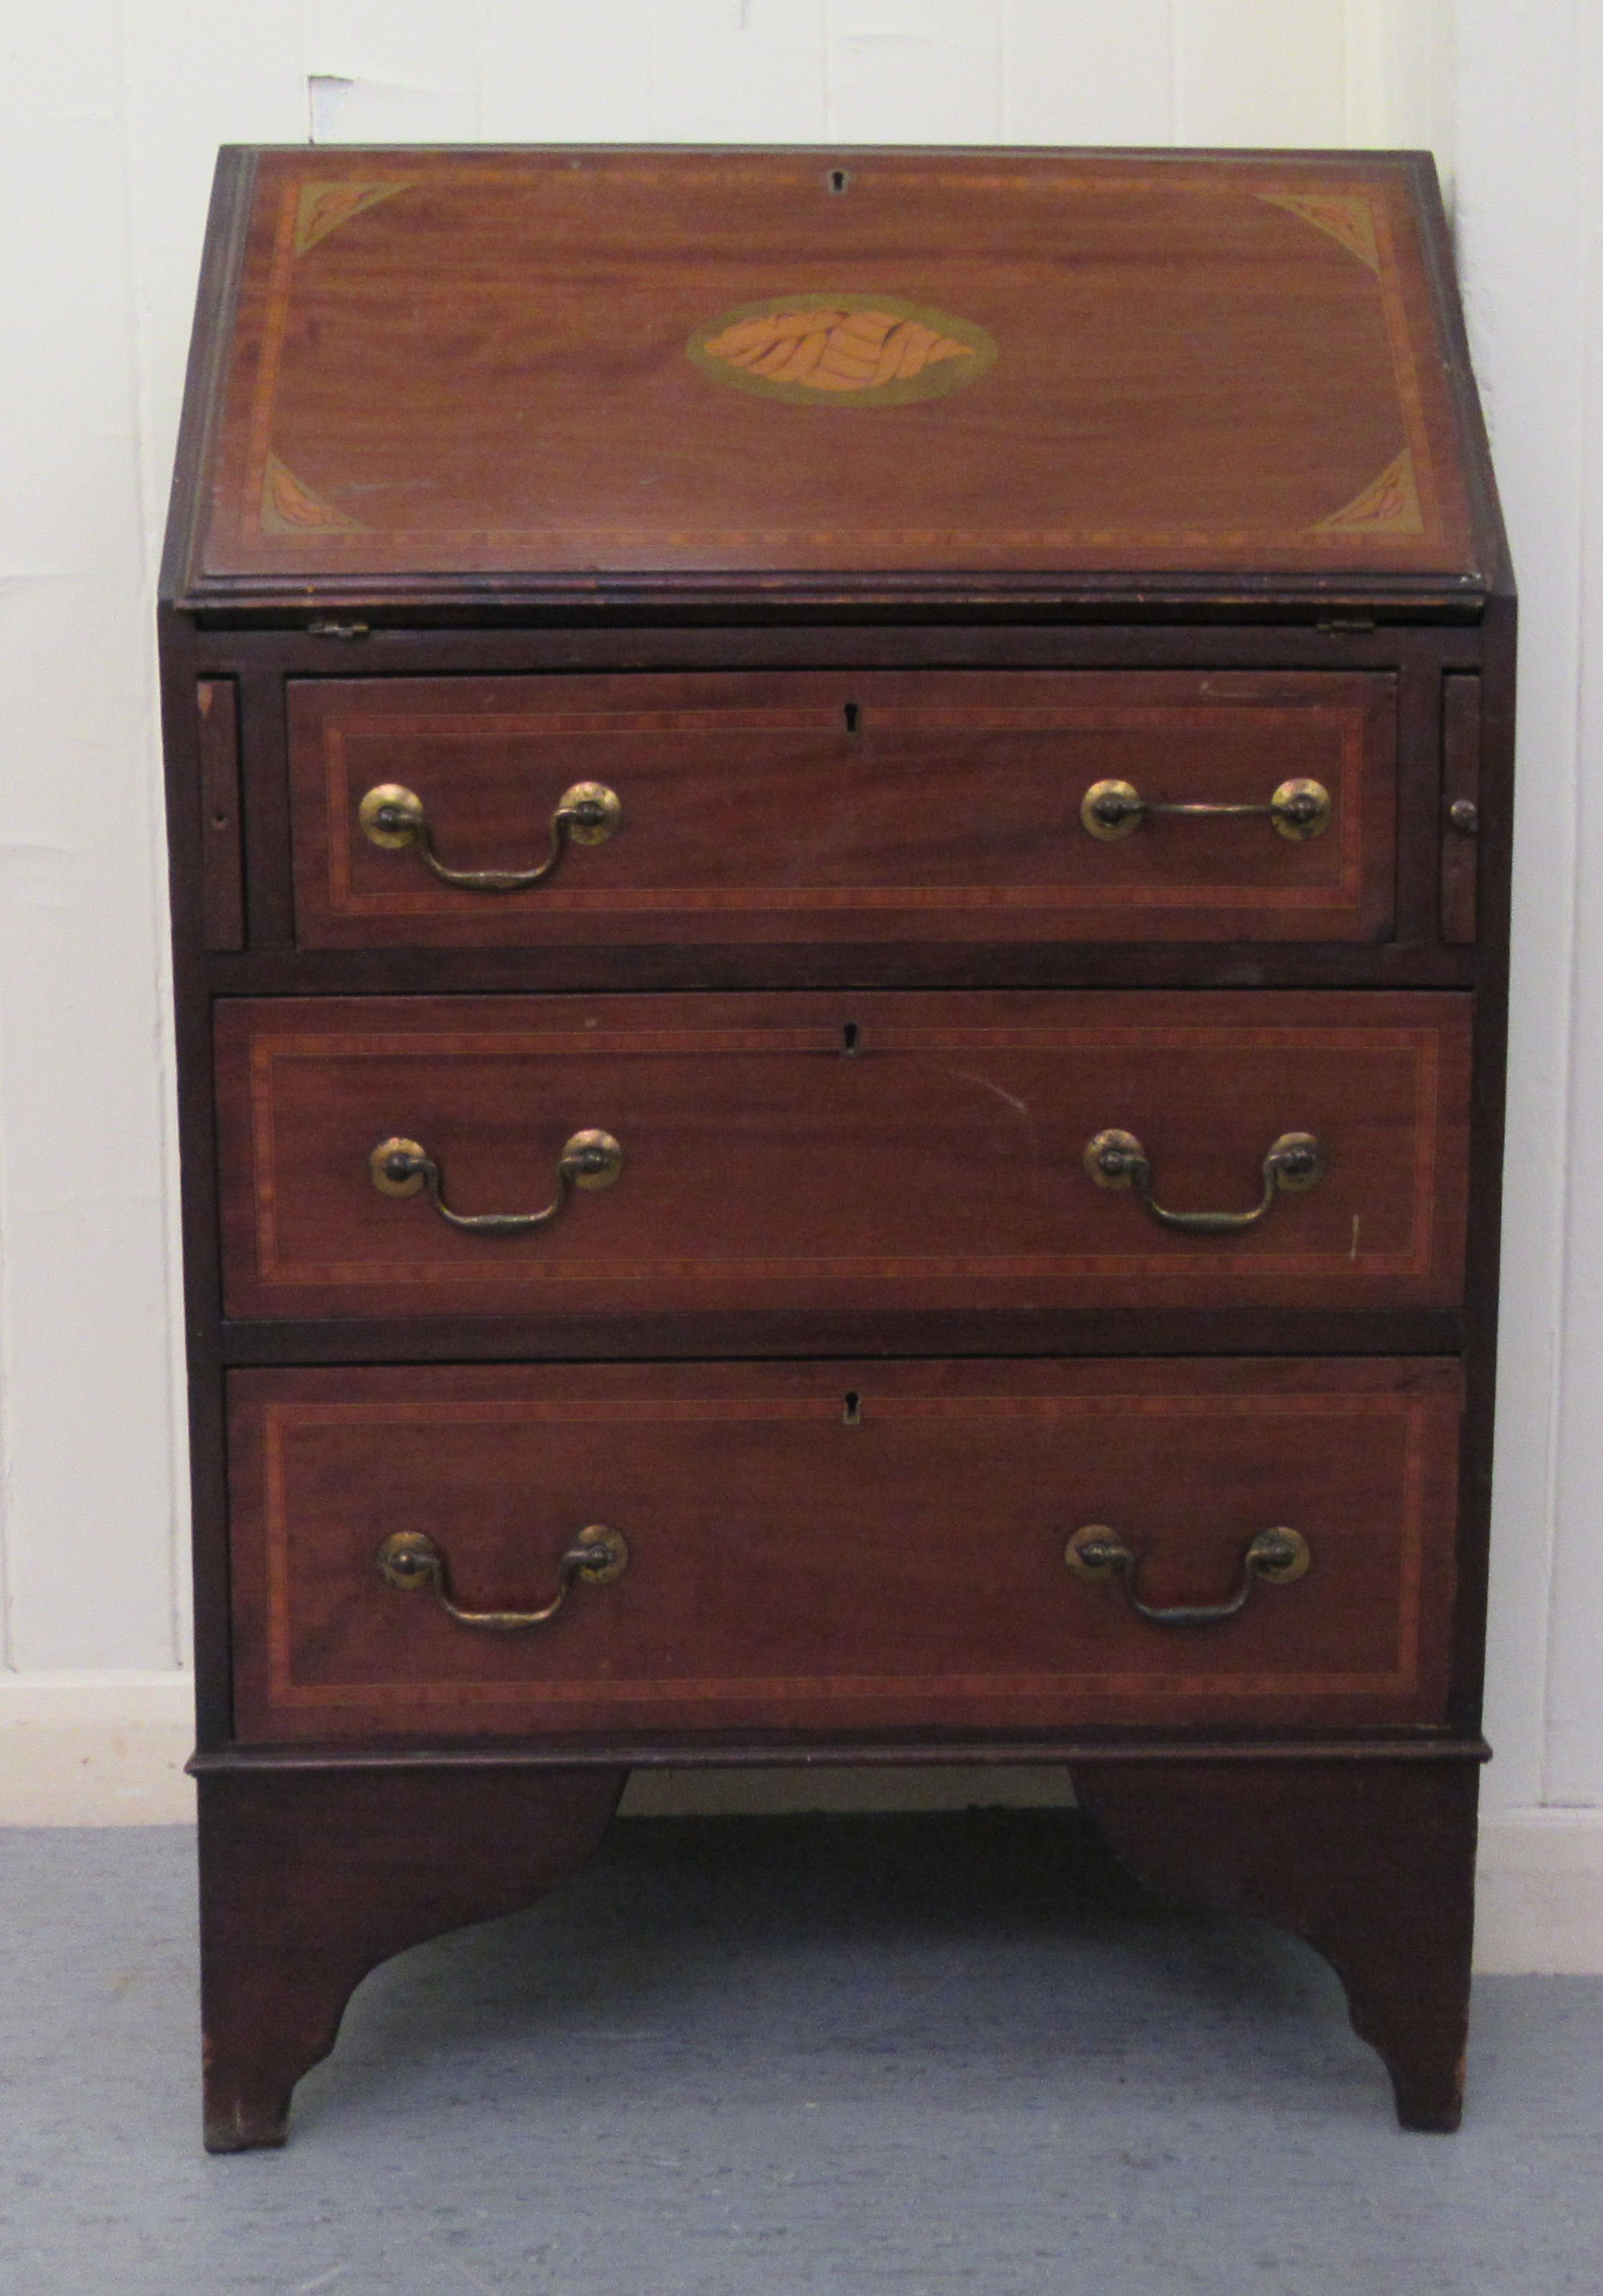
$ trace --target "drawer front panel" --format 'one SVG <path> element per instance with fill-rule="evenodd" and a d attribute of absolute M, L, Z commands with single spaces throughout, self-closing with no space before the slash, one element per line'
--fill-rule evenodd
<path fill-rule="evenodd" d="M 1443 1712 L 1451 1603 L 1458 1371 L 1450 1363 L 1323 1362 L 703 1365 L 241 1372 L 230 1380 L 239 1733 L 247 1739 L 662 1727 L 1050 1727 L 1101 1721 L 1430 1722 Z M 398 1533 L 432 1539 L 459 1610 L 530 1611 L 552 1600 L 562 1554 L 587 1524 L 622 1534 L 628 1566 L 609 1583 L 578 1582 L 545 1623 L 507 1631 L 456 1621 L 427 1585 L 397 1587 L 380 1576 L 379 1548 Z M 1085 1524 L 1109 1526 L 1137 1559 L 1132 1591 L 1151 1609 L 1220 1608 L 1241 1590 L 1246 1546 L 1265 1529 L 1289 1526 L 1306 1542 L 1310 1567 L 1292 1583 L 1258 1582 L 1235 1616 L 1182 1625 L 1138 1615 L 1122 1577 L 1089 1584 L 1065 1565 L 1066 1542 Z"/>
<path fill-rule="evenodd" d="M 1028 1307 L 1452 1306 L 1461 1289 L 1468 1103 L 1469 999 L 1448 993 L 1045 993 L 1041 994 L 241 1000 L 219 1006 L 218 1057 L 227 1306 L 234 1316 Z M 571 1188 L 547 1223 L 524 1233 L 480 1234 L 449 1224 L 415 1173 L 409 1197 L 381 1192 L 370 1160 L 384 1143 L 409 1143 L 437 1177 L 440 1202 L 464 1218 L 541 1211 L 559 1197 L 565 1146 L 596 1131 L 614 1137 L 623 1160 L 615 1185 Z M 1166 1211 L 1262 1214 L 1236 1232 L 1199 1233 L 1159 1223 L 1136 1188 L 1096 1185 L 1084 1161 L 1089 1143 L 1112 1128 L 1140 1144 L 1152 1200 Z M 1267 1151 L 1288 1134 L 1316 1138 L 1326 1168 L 1313 1186 L 1283 1192 L 1265 1180 Z"/>
<path fill-rule="evenodd" d="M 842 941 L 1376 939 L 1393 921 L 1396 682 L 1388 673 L 1165 672 L 664 675 L 298 681 L 290 688 L 297 935 L 307 947 Z M 444 883 L 425 865 L 418 843 L 374 843 L 359 819 L 364 796 L 381 788 L 410 791 L 420 802 L 436 859 L 455 872 L 528 871 L 560 847 L 555 867 L 537 884 L 507 892 Z M 1258 813 L 1126 815 L 1123 836 L 1092 835 L 1081 815 L 1088 792 L 1111 781 L 1152 806 L 1258 807 Z M 613 791 L 620 809 L 616 831 L 588 845 L 551 829 L 563 792 L 596 783 Z M 1282 835 L 1266 808 L 1283 783 L 1317 782 L 1330 803 L 1317 835 Z"/>

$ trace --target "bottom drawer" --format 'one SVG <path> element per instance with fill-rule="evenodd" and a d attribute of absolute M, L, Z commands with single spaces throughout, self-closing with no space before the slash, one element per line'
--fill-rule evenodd
<path fill-rule="evenodd" d="M 608 1731 L 1056 1728 L 1101 1722 L 1286 1724 L 1436 1721 L 1443 1718 L 1452 1595 L 1459 1373 L 1452 1362 L 1346 1360 L 445 1367 L 236 1372 L 230 1386 L 237 1734 L 248 1741 Z M 482 1614 L 542 1611 L 563 1597 L 540 1624 L 486 1623 Z"/>

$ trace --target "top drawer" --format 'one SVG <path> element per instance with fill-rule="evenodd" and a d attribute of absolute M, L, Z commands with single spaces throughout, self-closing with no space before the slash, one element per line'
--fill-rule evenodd
<path fill-rule="evenodd" d="M 662 674 L 295 681 L 290 691 L 297 936 L 302 947 L 913 941 L 1376 940 L 1393 926 L 1396 681 L 1385 673 L 1240 672 L 834 673 Z"/>

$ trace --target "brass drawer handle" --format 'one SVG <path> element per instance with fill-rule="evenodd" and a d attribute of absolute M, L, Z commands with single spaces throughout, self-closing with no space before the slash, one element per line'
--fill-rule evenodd
<path fill-rule="evenodd" d="M 1133 833 L 1148 816 L 1267 816 L 1279 835 L 1292 841 L 1306 841 L 1321 835 L 1329 824 L 1333 807 L 1328 790 L 1316 780 L 1294 777 L 1278 785 L 1267 803 L 1160 802 L 1143 798 L 1132 784 L 1122 779 L 1106 779 L 1088 789 L 1080 808 L 1082 824 L 1090 835 L 1105 841 L 1117 840 Z"/>
<path fill-rule="evenodd" d="M 620 1143 L 604 1130 L 588 1129 L 574 1134 L 565 1144 L 557 1168 L 557 1193 L 548 1206 L 534 1213 L 463 1215 L 452 1210 L 443 1200 L 441 1174 L 436 1160 L 415 1140 L 395 1136 L 380 1143 L 369 1152 L 368 1164 L 373 1185 L 380 1193 L 407 1199 L 425 1191 L 438 1215 L 456 1229 L 481 1236 L 503 1236 L 524 1233 L 551 1223 L 562 1210 L 571 1187 L 592 1191 L 612 1186 L 622 1168 L 623 1152 Z"/>
<path fill-rule="evenodd" d="M 596 1586 L 611 1583 L 626 1570 L 631 1555 L 623 1536 L 603 1525 L 591 1524 L 580 1530 L 557 1562 L 558 1589 L 551 1603 L 532 1611 L 470 1611 L 459 1607 L 449 1594 L 446 1559 L 436 1543 L 423 1532 L 404 1532 L 390 1535 L 380 1544 L 375 1560 L 378 1571 L 389 1586 L 403 1593 L 432 1589 L 441 1609 L 459 1625 L 494 1631 L 513 1631 L 537 1626 L 551 1619 L 562 1608 L 573 1584 L 580 1579 Z"/>
<path fill-rule="evenodd" d="M 1301 1578 L 1311 1567 L 1311 1556 L 1307 1542 L 1296 1530 L 1282 1525 L 1261 1531 L 1249 1541 L 1243 1554 L 1241 1583 L 1233 1596 L 1218 1604 L 1157 1607 L 1142 1601 L 1138 1590 L 1139 1559 L 1120 1534 L 1106 1525 L 1090 1524 L 1078 1529 L 1068 1543 L 1064 1558 L 1069 1569 L 1087 1583 L 1099 1584 L 1118 1574 L 1131 1608 L 1145 1620 L 1167 1628 L 1204 1626 L 1229 1619 L 1243 1610 L 1257 1581 L 1283 1586 Z"/>
<path fill-rule="evenodd" d="M 582 781 L 563 791 L 551 817 L 549 850 L 544 861 L 529 870 L 456 870 L 446 865 L 437 857 L 423 800 L 402 784 L 382 784 L 369 790 L 359 803 L 358 822 L 372 844 L 389 850 L 414 847 L 424 865 L 440 882 L 456 889 L 489 893 L 522 891 L 539 883 L 555 870 L 568 842 L 596 846 L 608 840 L 621 824 L 621 804 L 613 791 L 600 783 Z"/>
<path fill-rule="evenodd" d="M 1134 1188 L 1147 1210 L 1164 1226 L 1194 1233 L 1214 1234 L 1236 1232 L 1252 1226 L 1265 1217 L 1279 1191 L 1303 1192 L 1314 1186 L 1326 1170 L 1325 1154 L 1316 1136 L 1304 1132 L 1281 1134 L 1271 1144 L 1262 1161 L 1262 1194 L 1257 1206 L 1245 1212 L 1176 1212 L 1159 1205 L 1153 1197 L 1151 1165 L 1138 1138 L 1127 1131 L 1111 1128 L 1097 1134 L 1086 1145 L 1082 1160 L 1089 1176 L 1097 1185 L 1110 1189 Z"/>

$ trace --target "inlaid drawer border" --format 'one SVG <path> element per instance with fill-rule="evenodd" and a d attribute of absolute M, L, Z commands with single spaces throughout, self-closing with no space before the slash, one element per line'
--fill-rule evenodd
<path fill-rule="evenodd" d="M 980 911 L 1177 908 L 1355 910 L 1363 890 L 1366 736 L 1370 704 L 1250 705 L 1254 726 L 1287 729 L 1291 753 L 1311 721 L 1336 723 L 1341 737 L 1340 873 L 1335 882 L 1296 886 L 1229 883 L 1064 885 L 1047 881 L 1022 885 L 615 888 L 552 884 L 540 888 L 539 908 L 552 914 L 634 914 L 924 909 Z M 577 711 L 385 715 L 382 722 L 402 738 L 505 739 L 510 735 L 732 734 L 834 729 L 839 718 L 834 709 Z M 1061 732 L 1066 742 L 1081 732 L 1216 730 L 1222 704 L 932 709 L 875 704 L 875 723 L 888 727 L 983 734 L 1008 731 Z M 359 791 L 347 767 L 347 728 L 335 718 L 324 724 L 328 840 L 327 876 L 331 912 L 340 917 L 438 918 L 441 902 L 435 888 L 358 892 L 351 882 L 352 829 Z M 569 758 L 563 769 L 571 777 L 592 762 Z"/>
<path fill-rule="evenodd" d="M 284 1262 L 278 1253 L 273 1070 L 279 1060 L 418 1057 L 439 1061 L 610 1054 L 835 1054 L 838 1034 L 817 1027 L 794 1029 L 532 1030 L 528 1032 L 255 1037 L 251 1046 L 258 1273 L 262 1282 L 374 1285 L 506 1282 L 499 1262 Z M 980 1053 L 1007 1048 L 1064 1050 L 1091 1045 L 1152 1050 L 1377 1050 L 1410 1052 L 1417 1066 L 1411 1250 L 1360 1252 L 1356 1231 L 1346 1264 L 1327 1253 L 1254 1253 L 1254 1276 L 1358 1275 L 1425 1277 L 1432 1263 L 1442 1040 L 1437 1029 L 1371 1027 L 1287 1028 L 900 1028 L 875 1023 L 875 1049 Z M 705 1275 L 721 1281 L 781 1276 L 819 1279 L 1039 1276 L 1172 1271 L 1171 1254 L 1114 1253 L 834 1259 L 825 1257 L 694 1261 L 684 1257 L 520 1264 L 519 1279 L 536 1283 L 582 1283 Z"/>
<path fill-rule="evenodd" d="M 1295 1418 L 1402 1420 L 1407 1429 L 1396 1666 L 1387 1673 L 1276 1675 L 1165 1676 L 1151 1670 L 1121 1674 L 884 1676 L 687 1677 L 676 1680 L 532 1680 L 307 1685 L 294 1681 L 292 1660 L 290 1529 L 284 1462 L 285 1434 L 292 1426 L 418 1425 L 613 1424 L 835 1421 L 839 1406 L 816 1396 L 758 1402 L 724 1398 L 497 1402 L 270 1403 L 262 1411 L 270 1703 L 292 1709 L 343 1708 L 391 1701 L 415 1707 L 529 1702 L 532 1690 L 549 1704 L 650 1704 L 740 1699 L 1021 1698 L 1075 1694 L 1183 1699 L 1408 1694 L 1419 1687 L 1427 1433 L 1432 1398 L 1397 1395 L 1228 1396 L 1188 1392 L 1065 1396 L 871 1397 L 862 1406 L 876 1419 L 936 1419 L 952 1414 L 1054 1420 L 1104 1417 L 1112 1407 L 1134 1418 Z"/>

